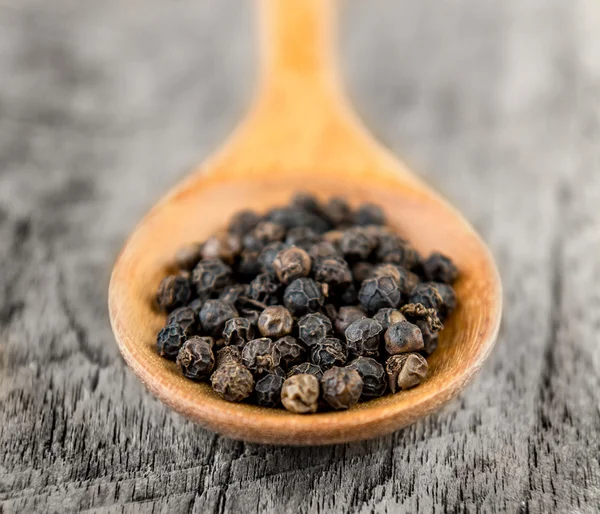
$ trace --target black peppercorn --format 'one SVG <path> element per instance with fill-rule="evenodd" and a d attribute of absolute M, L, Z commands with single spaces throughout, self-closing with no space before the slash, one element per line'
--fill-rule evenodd
<path fill-rule="evenodd" d="M 213 369 L 215 364 L 215 360 L 212 349 L 214 342 L 213 338 L 194 336 L 184 342 L 177 356 L 177 364 L 185 377 L 195 380 L 200 380 L 208 378 Z"/>
<path fill-rule="evenodd" d="M 264 245 L 276 241 L 280 241 L 284 238 L 286 230 L 283 226 L 277 223 L 270 221 L 260 221 L 257 225 L 252 232 L 253 236 Z"/>
<path fill-rule="evenodd" d="M 347 343 L 347 348 L 350 354 L 356 356 L 363 356 L 376 355 L 379 351 L 380 342 L 383 332 L 383 328 L 380 323 L 373 319 L 367 318 L 362 318 L 349 325 L 345 332 L 345 336 Z"/>
<path fill-rule="evenodd" d="M 313 265 L 322 259 L 330 257 L 341 257 L 342 255 L 339 249 L 331 243 L 327 241 L 321 241 L 311 246 L 308 252 L 313 262 Z"/>
<path fill-rule="evenodd" d="M 298 365 L 293 366 L 288 373 L 288 377 L 300 374 L 309 374 L 315 376 L 319 381 L 323 374 L 323 370 L 319 366 L 309 362 L 305 362 Z"/>
<path fill-rule="evenodd" d="M 298 324 L 298 331 L 300 340 L 310 347 L 322 341 L 328 336 L 332 329 L 332 324 L 329 318 L 320 313 L 310 313 L 299 319 Z"/>
<path fill-rule="evenodd" d="M 310 350 L 312 363 L 317 365 L 324 370 L 328 369 L 335 365 L 342 366 L 346 361 L 346 352 L 342 343 L 339 339 L 333 338 L 327 338 L 312 346 Z"/>
<path fill-rule="evenodd" d="M 388 276 L 379 276 L 368 279 L 363 282 L 358 294 L 358 299 L 362 307 L 368 312 L 375 312 L 382 308 L 396 308 L 399 304 L 401 300 L 401 293 L 398 285 L 392 277 Z"/>
<path fill-rule="evenodd" d="M 234 361 L 230 361 L 218 367 L 211 376 L 211 383 L 214 390 L 227 401 L 235 402 L 239 402 L 247 398 L 252 392 L 254 388 L 254 380 L 252 375 L 249 370 L 239 363 Z"/>
<path fill-rule="evenodd" d="M 157 351 L 161 356 L 171 360 L 175 360 L 182 345 L 186 338 L 186 334 L 182 328 L 175 324 L 169 325 L 162 328 L 158 334 L 157 339 Z"/>
<path fill-rule="evenodd" d="M 336 332 L 342 335 L 345 335 L 346 330 L 353 322 L 363 318 L 366 318 L 366 314 L 361 308 L 353 306 L 343 306 L 338 310 L 334 325 Z"/>
<path fill-rule="evenodd" d="M 288 335 L 276 340 L 274 343 L 275 348 L 279 356 L 280 364 L 282 368 L 287 370 L 291 367 L 301 363 L 305 360 L 306 353 L 304 347 L 293 337 Z"/>
<path fill-rule="evenodd" d="M 318 407 L 319 389 L 319 381 L 315 376 L 308 374 L 298 374 L 289 377 L 284 381 L 281 392 L 281 401 L 285 408 L 291 412 L 303 414 L 316 412 Z"/>
<path fill-rule="evenodd" d="M 343 258 L 337 257 L 329 257 L 319 260 L 316 264 L 314 275 L 315 278 L 318 282 L 327 283 L 331 285 L 336 285 L 350 283 L 353 277 L 347 262 Z"/>
<path fill-rule="evenodd" d="M 268 373 L 256 382 L 254 392 L 255 399 L 257 404 L 266 407 L 276 407 L 280 405 L 281 401 L 281 392 L 284 380 L 284 378 L 276 373 Z"/>
<path fill-rule="evenodd" d="M 319 241 L 320 237 L 314 230 L 308 227 L 296 227 L 289 230 L 286 236 L 285 242 L 289 245 L 296 246 L 303 249 L 307 250 Z"/>
<path fill-rule="evenodd" d="M 377 258 L 386 263 L 391 263 L 399 265 L 405 268 L 409 269 L 416 265 L 419 261 L 420 257 L 416 250 L 409 245 L 406 241 L 395 235 L 391 235 L 380 239 L 377 251 Z"/>
<path fill-rule="evenodd" d="M 192 281 L 196 289 L 198 296 L 202 298 L 207 298 L 214 293 L 222 291 L 230 283 L 232 269 L 219 259 L 207 259 L 199 262 L 193 271 L 192 277 Z"/>
<path fill-rule="evenodd" d="M 180 269 L 190 271 L 195 267 L 202 257 L 202 243 L 192 243 L 180 248 L 175 255 L 175 265 Z"/>
<path fill-rule="evenodd" d="M 207 260 L 217 258 L 229 264 L 233 263 L 236 257 L 240 252 L 242 248 L 241 238 L 237 235 L 226 232 L 221 232 L 206 240 L 202 249 L 202 257 Z"/>
<path fill-rule="evenodd" d="M 332 407 L 337 410 L 342 409 L 348 409 L 357 403 L 362 393 L 363 387 L 363 381 L 358 372 L 354 369 L 337 367 L 333 367 L 324 373 L 321 379 L 321 383 L 323 399 Z"/>
<path fill-rule="evenodd" d="M 302 191 L 295 194 L 292 199 L 291 204 L 294 207 L 307 211 L 307 212 L 320 213 L 321 210 L 319 202 L 313 194 L 306 192 Z"/>
<path fill-rule="evenodd" d="M 244 296 L 246 293 L 246 284 L 236 284 L 227 287 L 220 293 L 218 299 L 235 306 L 238 302 L 241 296 Z"/>
<path fill-rule="evenodd" d="M 384 225 L 386 222 L 385 216 L 382 209 L 378 206 L 374 204 L 367 203 L 360 206 L 356 212 L 355 216 L 355 220 L 358 225 Z"/>
<path fill-rule="evenodd" d="M 274 274 L 266 273 L 261 273 L 255 277 L 249 285 L 247 291 L 247 296 L 252 300 L 260 303 L 264 305 L 273 305 L 279 302 L 277 296 L 280 287 Z"/>
<path fill-rule="evenodd" d="M 275 273 L 275 269 L 273 267 L 273 263 L 278 253 L 284 249 L 288 248 L 288 245 L 282 242 L 272 242 L 265 246 L 262 250 L 259 256 L 259 261 L 261 265 L 261 271 L 268 273 Z"/>
<path fill-rule="evenodd" d="M 279 354 L 271 339 L 267 338 L 260 338 L 249 341 L 244 347 L 242 351 L 242 363 L 254 374 L 259 375 L 271 371 L 280 364 L 280 359 Z"/>
<path fill-rule="evenodd" d="M 243 318 L 247 319 L 255 330 L 259 329 L 258 328 L 258 320 L 260 316 L 260 311 L 256 310 L 256 308 L 253 307 L 249 308 L 244 308 L 240 310 L 240 314 Z"/>
<path fill-rule="evenodd" d="M 307 252 L 295 246 L 279 251 L 273 263 L 273 268 L 280 282 L 284 284 L 288 284 L 294 280 L 299 278 L 308 276 L 311 270 L 311 260 Z"/>
<path fill-rule="evenodd" d="M 198 316 L 199 316 L 200 311 L 204 303 L 204 302 L 201 298 L 197 298 L 188 304 L 189 308 L 193 310 L 197 317 Z"/>
<path fill-rule="evenodd" d="M 415 322 L 421 331 L 423 339 L 424 347 L 422 351 L 425 355 L 429 356 L 437 349 L 439 340 L 438 331 L 432 330 L 429 324 L 426 321 L 420 320 Z"/>
<path fill-rule="evenodd" d="M 261 314 L 258 321 L 258 328 L 263 337 L 280 338 L 291 333 L 293 325 L 293 319 L 289 310 L 282 306 L 272 306 L 266 308 Z"/>
<path fill-rule="evenodd" d="M 225 364 L 233 362 L 242 363 L 241 351 L 241 347 L 235 346 L 225 346 L 218 350 L 216 356 L 216 362 L 215 369 Z"/>
<path fill-rule="evenodd" d="M 422 334 L 419 328 L 415 325 L 406 321 L 403 321 L 392 325 L 386 330 L 384 337 L 385 343 L 385 348 L 388 354 L 392 355 L 422 350 L 424 346 Z"/>
<path fill-rule="evenodd" d="M 171 312 L 167 318 L 166 325 L 175 324 L 179 325 L 183 330 L 187 337 L 195 334 L 197 330 L 198 317 L 195 311 L 189 307 L 180 307 Z"/>
<path fill-rule="evenodd" d="M 438 292 L 442 300 L 442 302 L 438 310 L 441 318 L 443 321 L 445 319 L 453 312 L 457 305 L 456 294 L 454 290 L 450 285 L 443 283 L 435 282 L 431 282 L 431 284 Z"/>
<path fill-rule="evenodd" d="M 430 283 L 419 283 L 412 291 L 408 303 L 415 304 L 420 304 L 427 308 L 432 308 L 439 312 L 439 310 L 443 302 L 438 290 Z"/>
<path fill-rule="evenodd" d="M 308 278 L 298 278 L 289 284 L 285 290 L 283 298 L 285 306 L 296 316 L 300 316 L 310 312 L 316 312 L 324 303 L 324 297 L 323 292 L 319 284 L 313 280 Z"/>
<path fill-rule="evenodd" d="M 157 304 L 162 311 L 169 312 L 184 305 L 190 300 L 191 294 L 189 280 L 180 275 L 170 275 L 163 279 L 160 283 L 156 299 Z"/>
<path fill-rule="evenodd" d="M 340 247 L 344 255 L 349 259 L 354 261 L 367 259 L 375 247 L 375 242 L 362 227 L 353 227 L 345 231 L 340 244 Z"/>
<path fill-rule="evenodd" d="M 334 197 L 327 202 L 323 208 L 324 215 L 327 217 L 334 226 L 345 226 L 351 224 L 352 212 L 350 206 L 344 198 L 338 197 Z"/>
<path fill-rule="evenodd" d="M 249 319 L 241 317 L 235 317 L 228 320 L 225 324 L 223 332 L 223 337 L 227 345 L 238 346 L 242 346 L 247 342 L 254 338 L 254 327 Z"/>
<path fill-rule="evenodd" d="M 386 363 L 386 371 L 388 378 L 388 384 L 393 394 L 399 389 L 408 389 L 420 384 L 426 378 L 428 367 L 427 361 L 422 356 L 417 353 L 406 353 L 408 354 L 394 355 L 389 358 Z"/>
<path fill-rule="evenodd" d="M 374 320 L 378 321 L 385 331 L 388 329 L 390 325 L 406 320 L 405 316 L 398 310 L 390 308 L 383 308 L 378 311 L 373 317 Z"/>
<path fill-rule="evenodd" d="M 361 283 L 365 280 L 373 276 L 374 265 L 368 262 L 363 261 L 359 261 L 352 267 L 352 271 L 353 277 L 355 281 Z"/>
<path fill-rule="evenodd" d="M 234 307 L 227 303 L 220 300 L 207 300 L 202 308 L 200 312 L 200 321 L 203 331 L 207 334 L 219 337 L 222 335 L 226 322 L 232 318 L 238 317 L 238 313 Z"/>
<path fill-rule="evenodd" d="M 441 283 L 451 284 L 455 281 L 458 275 L 458 270 L 452 261 L 446 256 L 438 252 L 433 252 L 423 263 L 423 268 L 425 276 L 428 281 L 443 282 Z"/>
<path fill-rule="evenodd" d="M 242 210 L 237 213 L 231 218 L 228 229 L 230 233 L 232 233 L 241 236 L 250 232 L 261 221 L 261 217 L 253 211 L 249 210 Z"/>
<path fill-rule="evenodd" d="M 361 356 L 352 361 L 346 368 L 357 370 L 363 381 L 362 397 L 368 399 L 382 396 L 387 388 L 387 376 L 384 367 L 375 359 Z"/>
<path fill-rule="evenodd" d="M 245 250 L 240 254 L 236 269 L 239 274 L 245 277 L 253 277 L 260 273 L 262 266 L 260 260 L 260 255 L 259 251 Z"/>

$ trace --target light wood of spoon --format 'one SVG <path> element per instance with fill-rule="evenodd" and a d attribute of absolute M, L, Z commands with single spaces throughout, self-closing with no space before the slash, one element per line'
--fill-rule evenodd
<path fill-rule="evenodd" d="M 147 214 L 129 238 L 115 265 L 109 289 L 109 310 L 113 330 L 124 358 L 150 391 L 183 415 L 212 430 L 231 437 L 262 443 L 305 445 L 337 443 L 370 438 L 396 430 L 436 410 L 460 392 L 479 369 L 493 347 L 501 315 L 501 286 L 496 267 L 485 245 L 461 215 L 425 185 L 370 137 L 349 108 L 339 86 L 331 47 L 334 0 L 260 0 L 263 47 L 262 77 L 255 102 L 248 116 L 224 147 L 179 185 Z M 201 240 L 225 225 L 230 215 L 242 208 L 266 209 L 286 203 L 295 190 L 309 190 L 323 199 L 336 195 L 346 196 L 354 205 L 368 200 L 382 205 L 392 225 L 423 253 L 439 250 L 453 257 L 462 275 L 456 284 L 459 306 L 442 332 L 439 348 L 429 359 L 430 370 L 427 380 L 417 388 L 362 403 L 347 411 L 320 413 L 306 416 L 245 404 L 231 404 L 219 398 L 207 384 L 195 383 L 180 376 L 175 364 L 156 355 L 154 338 L 166 318 L 154 310 L 152 304 L 157 285 L 165 274 L 176 248 L 186 243 Z"/>

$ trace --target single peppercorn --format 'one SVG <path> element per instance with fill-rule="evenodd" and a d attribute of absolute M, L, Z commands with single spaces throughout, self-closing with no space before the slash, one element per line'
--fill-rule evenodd
<path fill-rule="evenodd" d="M 380 342 L 383 332 L 383 328 L 380 323 L 373 319 L 367 318 L 362 318 L 349 325 L 345 332 L 348 352 L 352 355 L 357 356 L 364 356 L 377 355 L 379 351 Z"/>
<path fill-rule="evenodd" d="M 254 338 L 254 327 L 249 319 L 241 317 L 235 317 L 226 321 L 222 335 L 227 345 L 238 346 L 242 346 L 247 342 Z"/>
<path fill-rule="evenodd" d="M 263 337 L 280 338 L 291 333 L 293 325 L 293 319 L 289 310 L 282 306 L 272 306 L 266 308 L 261 314 L 258 321 L 258 328 Z"/>
<path fill-rule="evenodd" d="M 291 206 L 310 212 L 319 213 L 321 210 L 319 202 L 317 198 L 312 194 L 307 192 L 301 191 L 294 195 L 291 201 Z"/>
<path fill-rule="evenodd" d="M 180 307 L 171 312 L 167 318 L 166 325 L 175 324 L 179 325 L 187 336 L 194 335 L 197 330 L 198 317 L 195 311 L 189 307 Z"/>
<path fill-rule="evenodd" d="M 284 238 L 286 230 L 282 225 L 269 221 L 260 221 L 252 232 L 253 236 L 264 245 L 276 241 L 280 241 Z"/>
<path fill-rule="evenodd" d="M 423 339 L 424 346 L 422 351 L 425 355 L 429 356 L 437 349 L 439 340 L 438 331 L 432 330 L 429 324 L 426 321 L 420 320 L 415 322 L 421 331 Z"/>
<path fill-rule="evenodd" d="M 316 312 L 324 303 L 324 297 L 323 292 L 319 284 L 313 280 L 308 278 L 298 278 L 289 284 L 285 290 L 283 298 L 285 306 L 296 316 L 300 316 L 310 312 Z"/>
<path fill-rule="evenodd" d="M 407 320 L 412 323 L 416 323 L 418 321 L 422 321 L 426 323 L 432 331 L 436 332 L 442 329 L 443 326 L 438 317 L 437 310 L 430 308 L 426 308 L 421 304 L 405 304 L 400 310 Z"/>
<path fill-rule="evenodd" d="M 238 317 L 238 313 L 234 307 L 227 303 L 221 300 L 207 300 L 201 310 L 199 318 L 203 331 L 207 334 L 219 337 L 222 335 L 226 322 L 232 318 Z"/>
<path fill-rule="evenodd" d="M 185 377 L 195 380 L 200 380 L 208 378 L 214 367 L 215 363 L 215 358 L 212 349 L 214 342 L 213 338 L 194 336 L 184 342 L 178 353 L 176 362 Z"/>
<path fill-rule="evenodd" d="M 452 286 L 444 283 L 436 282 L 431 282 L 431 284 L 438 292 L 441 298 L 442 302 L 438 310 L 441 319 L 444 320 L 453 312 L 456 307 L 457 303 L 456 294 Z"/>
<path fill-rule="evenodd" d="M 355 281 L 361 283 L 365 280 L 373 276 L 373 271 L 375 266 L 371 263 L 363 261 L 359 261 L 352 267 L 352 271 L 353 277 Z"/>
<path fill-rule="evenodd" d="M 458 275 L 458 270 L 450 258 L 438 252 L 433 252 L 423 263 L 423 268 L 425 276 L 428 281 L 443 282 L 441 283 L 451 284 L 455 281 Z"/>
<path fill-rule="evenodd" d="M 401 293 L 398 285 L 392 277 L 388 276 L 379 276 L 364 280 L 358 294 L 358 299 L 362 307 L 368 312 L 375 312 L 382 308 L 396 308 L 399 304 L 401 300 Z"/>
<path fill-rule="evenodd" d="M 289 371 L 287 375 L 288 377 L 300 374 L 309 374 L 315 376 L 319 381 L 323 374 L 323 370 L 319 366 L 309 362 L 305 362 L 298 365 L 293 366 Z"/>
<path fill-rule="evenodd" d="M 256 331 L 258 327 L 258 320 L 260 316 L 260 311 L 256 310 L 256 308 L 241 308 L 240 313 L 241 317 L 247 319 L 255 330 Z"/>
<path fill-rule="evenodd" d="M 343 258 L 337 257 L 329 257 L 320 260 L 316 263 L 314 275 L 316 281 L 333 285 L 346 284 L 352 281 L 353 277 L 347 262 Z"/>
<path fill-rule="evenodd" d="M 371 274 L 368 278 L 384 276 L 389 276 L 393 278 L 396 282 L 402 291 L 405 279 L 401 270 L 402 268 L 394 264 L 388 263 L 383 263 L 377 265 L 373 267 Z"/>
<path fill-rule="evenodd" d="M 305 360 L 306 354 L 304 347 L 293 337 L 288 335 L 276 340 L 274 343 L 275 348 L 279 356 L 280 365 L 284 370 L 301 363 Z"/>
<path fill-rule="evenodd" d="M 235 346 L 225 346 L 218 350 L 216 356 L 216 362 L 215 369 L 227 363 L 236 362 L 242 364 L 241 347 Z"/>
<path fill-rule="evenodd" d="M 420 304 L 427 308 L 432 308 L 439 312 L 439 310 L 443 302 L 438 290 L 430 283 L 419 283 L 412 291 L 408 303 L 415 304 Z"/>
<path fill-rule="evenodd" d="M 360 356 L 348 364 L 347 368 L 357 370 L 363 381 L 362 397 L 368 399 L 382 396 L 387 388 L 387 376 L 384 367 L 376 360 L 372 358 Z"/>
<path fill-rule="evenodd" d="M 386 373 L 388 377 L 388 385 L 393 394 L 399 389 L 408 389 L 420 384 L 426 378 L 428 367 L 427 361 L 419 353 L 407 353 L 409 354 L 393 355 L 386 362 Z"/>
<path fill-rule="evenodd" d="M 247 398 L 252 392 L 254 388 L 254 379 L 250 371 L 239 362 L 231 361 L 217 367 L 211 377 L 211 383 L 214 390 L 223 398 L 228 401 L 235 402 L 239 402 Z"/>
<path fill-rule="evenodd" d="M 339 249 L 335 245 L 330 242 L 326 241 L 321 241 L 312 245 L 308 252 L 312 260 L 313 265 L 322 259 L 333 257 L 341 257 L 342 255 Z"/>
<path fill-rule="evenodd" d="M 340 247 L 344 255 L 350 260 L 363 260 L 367 259 L 375 247 L 375 242 L 362 227 L 352 227 L 344 232 L 340 245 Z"/>
<path fill-rule="evenodd" d="M 241 275 L 245 277 L 253 277 L 260 273 L 262 266 L 260 260 L 260 255 L 259 251 L 245 250 L 240 254 L 239 259 L 237 263 L 236 271 Z"/>
<path fill-rule="evenodd" d="M 319 380 L 314 376 L 310 374 L 298 374 L 286 378 L 283 384 L 281 392 L 281 399 L 282 403 L 286 409 L 292 412 L 302 414 L 316 412 L 318 407 L 319 389 Z"/>
<path fill-rule="evenodd" d="M 346 361 L 346 352 L 342 343 L 339 339 L 333 338 L 327 338 L 310 347 L 311 357 L 311 362 L 317 365 L 324 370 L 328 369 L 335 365 L 342 366 Z"/>
<path fill-rule="evenodd" d="M 285 243 L 289 245 L 294 246 L 307 250 L 320 240 L 320 236 L 315 231 L 309 227 L 296 227 L 289 230 L 286 236 Z"/>
<path fill-rule="evenodd" d="M 405 317 L 399 310 L 390 308 L 383 308 L 378 311 L 373 317 L 374 320 L 378 321 L 383 328 L 383 330 L 387 330 L 390 325 L 403 321 L 407 321 Z"/>
<path fill-rule="evenodd" d="M 249 341 L 243 348 L 242 353 L 242 363 L 254 374 L 259 375 L 271 371 L 280 364 L 280 359 L 279 354 L 271 339 L 267 338 L 260 338 Z"/>
<path fill-rule="evenodd" d="M 284 284 L 288 284 L 294 280 L 299 278 L 309 276 L 311 269 L 311 260 L 307 252 L 300 248 L 293 246 L 283 250 L 278 253 L 273 262 L 273 268 L 280 282 Z"/>
<path fill-rule="evenodd" d="M 246 284 L 235 284 L 225 288 L 219 295 L 218 299 L 230 304 L 234 306 L 239 302 L 240 296 L 244 296 L 246 293 Z"/>
<path fill-rule="evenodd" d="M 312 313 L 306 315 L 298 320 L 298 332 L 300 340 L 310 347 L 324 340 L 332 330 L 332 324 L 329 318 L 320 313 Z"/>
<path fill-rule="evenodd" d="M 242 242 L 240 236 L 226 232 L 220 232 L 205 241 L 202 250 L 202 255 L 203 259 L 213 259 L 217 258 L 228 264 L 233 264 L 236 257 L 240 252 L 242 248 Z"/>
<path fill-rule="evenodd" d="M 266 306 L 278 303 L 277 295 L 280 287 L 274 274 L 266 273 L 259 273 L 248 286 L 247 293 L 248 298 L 256 302 L 258 302 Z"/>
<path fill-rule="evenodd" d="M 186 335 L 183 329 L 179 326 L 175 324 L 164 326 L 159 332 L 157 338 L 157 350 L 159 355 L 171 360 L 175 360 L 182 345 L 186 338 Z"/>
<path fill-rule="evenodd" d="M 219 259 L 202 259 L 193 270 L 192 281 L 196 289 L 198 296 L 202 298 L 208 298 L 213 294 L 221 291 L 230 283 L 232 269 Z"/>
<path fill-rule="evenodd" d="M 368 203 L 360 206 L 356 212 L 355 216 L 355 220 L 358 225 L 384 225 L 386 222 L 385 216 L 382 209 L 378 206 L 374 204 Z"/>
<path fill-rule="evenodd" d="M 376 254 L 378 259 L 383 262 L 396 264 L 409 269 L 416 265 L 420 259 L 418 252 L 404 240 L 395 235 L 390 235 L 380 239 L 378 248 Z"/>
<path fill-rule="evenodd" d="M 179 249 L 175 255 L 175 265 L 180 269 L 190 271 L 198 264 L 202 257 L 202 243 L 191 243 Z"/>
<path fill-rule="evenodd" d="M 156 302 L 159 308 L 165 312 L 169 312 L 179 307 L 183 306 L 190 300 L 191 294 L 189 280 L 180 275 L 170 275 L 163 279 L 159 286 L 156 298 Z"/>
<path fill-rule="evenodd" d="M 260 253 L 259 257 L 259 261 L 261 266 L 261 271 L 267 273 L 275 273 L 275 270 L 273 266 L 273 263 L 279 252 L 289 247 L 288 245 L 282 242 L 276 241 L 269 244 L 264 247 Z"/>
<path fill-rule="evenodd" d="M 230 233 L 232 233 L 241 236 L 248 233 L 253 230 L 256 225 L 261 221 L 261 217 L 253 211 L 249 210 L 242 210 L 237 213 L 231 218 L 228 229 Z"/>
<path fill-rule="evenodd" d="M 333 197 L 327 202 L 323 208 L 324 215 L 327 217 L 334 226 L 342 226 L 350 224 L 352 216 L 352 211 L 347 201 L 341 197 Z"/>
<path fill-rule="evenodd" d="M 284 380 L 285 378 L 276 373 L 268 373 L 256 382 L 254 390 L 254 394 L 257 404 L 266 407 L 276 407 L 280 405 L 281 401 L 281 392 Z"/>
<path fill-rule="evenodd" d="M 419 328 L 415 325 L 406 321 L 404 321 L 391 325 L 386 331 L 384 336 L 386 352 L 390 355 L 411 352 L 422 350 L 424 346 L 422 334 Z"/>
<path fill-rule="evenodd" d="M 360 375 L 355 369 L 345 368 L 335 366 L 330 369 L 325 371 L 321 380 L 322 395 L 324 400 L 332 407 L 337 410 L 350 408 L 357 403 L 362 393 L 363 387 L 363 381 Z"/>
<path fill-rule="evenodd" d="M 344 335 L 348 327 L 354 322 L 362 318 L 366 318 L 366 314 L 361 308 L 353 306 L 343 306 L 338 310 L 336 318 L 334 322 L 334 326 L 337 333 Z"/>

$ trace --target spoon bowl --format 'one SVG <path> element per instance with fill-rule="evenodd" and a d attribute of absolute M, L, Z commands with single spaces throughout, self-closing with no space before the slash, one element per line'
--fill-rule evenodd
<path fill-rule="evenodd" d="M 497 334 L 501 312 L 501 286 L 496 267 L 485 245 L 463 217 L 370 138 L 352 113 L 339 90 L 332 67 L 328 43 L 333 9 L 331 0 L 262 0 L 266 68 L 264 84 L 248 117 L 224 147 L 171 192 L 148 213 L 130 237 L 115 264 L 109 290 L 109 310 L 113 330 L 125 360 L 152 393 L 179 412 L 203 426 L 227 436 L 260 443 L 307 445 L 339 443 L 364 439 L 392 432 L 440 408 L 467 385 L 489 354 Z M 233 213 L 246 207 L 262 212 L 287 202 L 296 191 L 309 191 L 321 199 L 344 195 L 353 206 L 369 201 L 382 206 L 391 225 L 423 254 L 436 249 L 452 257 L 461 274 L 455 285 L 459 305 L 441 331 L 439 347 L 429 359 L 429 376 L 419 387 L 359 404 L 347 411 L 303 415 L 246 404 L 234 404 L 221 399 L 207 384 L 191 382 L 179 373 L 174 363 L 157 356 L 155 338 L 166 317 L 153 309 L 153 298 L 177 248 L 205 238 L 224 226 Z"/>

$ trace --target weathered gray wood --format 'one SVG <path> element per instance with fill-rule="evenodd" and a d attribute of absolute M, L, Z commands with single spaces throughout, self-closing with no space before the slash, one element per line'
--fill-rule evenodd
<path fill-rule="evenodd" d="M 600 11 L 595 0 L 411 1 L 348 2 L 342 17 L 342 60 L 351 96 L 374 132 L 444 192 L 480 230 L 497 257 L 505 287 L 505 316 L 497 348 L 475 383 L 442 412 L 389 437 L 360 444 L 313 449 L 260 447 L 222 439 L 183 420 L 150 396 L 121 361 L 107 321 L 106 293 L 110 267 L 129 230 L 154 201 L 231 130 L 247 103 L 253 78 L 252 3 L 232 0 L 206 2 L 25 0 L 0 3 L 0 512 L 377 512 L 597 512 L 600 508 L 600 147 Z"/>

